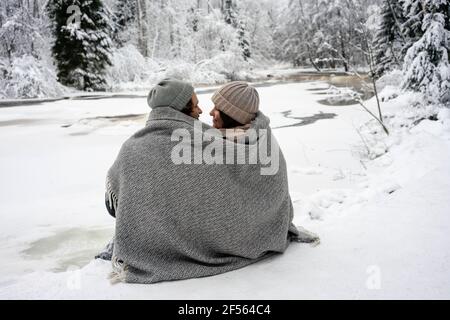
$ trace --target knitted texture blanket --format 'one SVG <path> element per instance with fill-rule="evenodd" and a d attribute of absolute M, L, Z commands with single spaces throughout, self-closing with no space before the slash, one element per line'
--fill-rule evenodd
<path fill-rule="evenodd" d="M 152 109 L 145 127 L 136 133 L 123 144 L 118 156 L 107 175 L 107 196 L 115 210 L 116 224 L 112 263 L 113 267 L 112 280 L 133 283 L 147 283 L 210 276 L 241 268 L 275 254 L 283 253 L 291 241 L 298 241 L 299 232 L 292 223 L 293 208 L 288 189 L 286 165 L 282 152 L 272 146 L 278 146 L 269 126 L 269 119 L 259 112 L 250 128 L 266 132 L 256 137 L 247 137 L 243 143 L 224 139 L 222 133 L 182 113 L 167 107 Z M 249 159 L 261 144 L 266 144 L 274 153 L 278 151 L 278 167 L 270 174 L 262 174 L 262 169 L 268 165 L 259 160 L 255 163 L 238 164 L 244 158 Z M 205 156 L 226 157 L 225 152 L 235 146 L 234 164 L 206 164 Z M 174 154 L 192 159 L 192 164 L 174 161 Z M 177 139 L 172 136 L 176 129 L 182 130 Z M 239 154 L 236 148 L 243 148 L 247 154 Z M 187 135 L 193 136 L 192 141 L 187 140 Z M 211 148 L 212 141 L 216 141 L 215 148 Z"/>

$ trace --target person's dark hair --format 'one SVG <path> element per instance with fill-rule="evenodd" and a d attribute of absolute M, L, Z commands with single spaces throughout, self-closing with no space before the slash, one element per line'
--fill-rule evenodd
<path fill-rule="evenodd" d="M 240 123 L 219 110 L 221 118 L 223 122 L 223 125 L 224 129 L 228 129 L 237 127 L 242 126 L 244 125 Z"/>
<path fill-rule="evenodd" d="M 189 116 L 191 115 L 193 109 L 193 105 L 192 98 L 181 111 L 183 113 Z"/>

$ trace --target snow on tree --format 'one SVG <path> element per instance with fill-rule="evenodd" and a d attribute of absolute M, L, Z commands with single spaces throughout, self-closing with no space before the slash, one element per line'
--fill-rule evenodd
<path fill-rule="evenodd" d="M 318 45 L 318 57 L 316 58 L 320 63 L 324 63 L 324 67 L 330 67 L 334 68 L 338 65 L 343 66 L 346 71 L 350 70 L 348 64 L 351 58 L 350 48 L 348 46 L 352 36 L 352 32 L 351 19 L 349 3 L 343 0 L 320 0 L 316 5 L 316 9 L 313 16 L 313 24 L 316 26 L 315 41 Z"/>
<path fill-rule="evenodd" d="M 225 22 L 233 27 L 237 32 L 238 41 L 242 51 L 242 55 L 245 60 L 251 57 L 250 46 L 247 36 L 246 28 L 245 23 L 241 17 L 239 17 L 237 5 L 231 0 L 225 0 L 223 8 L 223 14 Z"/>
<path fill-rule="evenodd" d="M 11 64 L 6 67 L 7 72 L 6 81 L 4 84 L 0 76 L 0 96 L 4 95 L 4 98 L 36 98 L 57 97 L 62 95 L 65 93 L 65 89 L 57 82 L 55 73 L 52 67 L 47 65 L 41 60 L 29 55 L 20 56 L 14 57 Z M 1 64 L 0 69 L 2 69 Z"/>
<path fill-rule="evenodd" d="M 256 61 L 274 61 L 277 48 L 276 49 L 277 44 L 275 43 L 276 31 L 278 24 L 279 15 L 278 8 L 279 4 L 269 0 L 256 2 L 252 1 L 248 1 L 240 3 L 241 14 L 245 19 L 245 28 L 250 50 L 251 58 Z"/>
<path fill-rule="evenodd" d="M 403 0 L 384 0 L 381 9 L 379 26 L 375 36 L 375 52 L 374 56 L 375 62 L 375 74 L 378 78 L 386 72 L 396 68 L 401 68 L 404 56 L 402 52 L 402 48 L 405 44 L 405 38 L 403 34 L 402 26 L 405 21 L 403 14 Z"/>
<path fill-rule="evenodd" d="M 9 0 L 0 2 L 0 56 L 12 59 L 14 56 L 31 55 L 38 58 L 39 52 L 40 41 L 45 40 L 45 25 L 40 16 L 40 6 L 38 0 L 24 1 L 13 1 Z"/>
<path fill-rule="evenodd" d="M 409 11 L 408 19 L 415 21 L 417 17 L 423 17 L 420 28 L 421 37 L 409 48 L 406 55 L 403 69 L 405 77 L 403 84 L 404 88 L 422 92 L 429 103 L 443 103 L 450 107 L 450 66 L 449 62 L 450 44 L 449 13 L 450 2 L 447 0 L 429 0 L 417 1 L 408 0 L 406 8 L 422 8 L 420 13 L 415 9 Z M 417 24 L 414 30 L 419 30 Z"/>
<path fill-rule="evenodd" d="M 136 24 L 138 8 L 139 8 L 138 4 L 136 0 L 117 0 L 114 10 L 114 14 L 113 19 L 114 25 L 113 38 L 114 42 L 118 44 L 119 47 L 123 46 L 125 42 L 129 39 L 130 35 L 130 31 L 136 32 L 135 24 Z"/>
<path fill-rule="evenodd" d="M 311 1 L 290 1 L 282 13 L 283 25 L 276 30 L 276 37 L 280 51 L 277 56 L 282 59 L 289 59 L 295 67 L 308 62 L 318 70 L 321 70 L 315 65 L 314 61 L 317 57 L 318 47 L 318 43 L 314 41 L 314 37 L 318 35 L 318 31 L 313 23 L 312 17 L 315 15 L 317 2 L 315 4 Z"/>
<path fill-rule="evenodd" d="M 402 26 L 403 32 L 407 38 L 407 42 L 405 46 L 405 52 L 409 49 L 412 44 L 422 37 L 423 33 L 423 26 L 424 12 L 423 1 L 419 0 L 404 0 L 403 6 L 405 21 Z"/>
<path fill-rule="evenodd" d="M 282 25 L 278 30 L 278 36 L 282 38 L 280 57 L 292 61 L 294 65 L 309 64 L 318 69 L 343 67 L 349 71 L 350 65 L 359 66 L 368 65 L 363 51 L 368 35 L 364 35 L 359 29 L 368 20 L 368 12 L 372 7 L 374 1 L 364 0 L 290 0 L 280 19 Z"/>
<path fill-rule="evenodd" d="M 48 27 L 49 21 L 43 9 L 44 0 L 38 0 L 18 1 L 9 0 L 0 2 L 0 98 L 19 98 L 24 97 L 29 98 L 57 96 L 62 94 L 63 88 L 56 80 L 56 76 L 50 51 L 51 33 Z"/>
<path fill-rule="evenodd" d="M 422 91 L 431 83 L 442 92 L 442 102 L 446 95 L 446 71 L 448 55 L 448 34 L 449 27 L 448 0 L 226 0 L 22 0 L 18 1 L 8 0 L 0 2 L 0 93 L 3 98 L 9 83 L 20 84 L 20 77 L 26 73 L 14 68 L 23 60 L 35 75 L 52 78 L 53 60 L 57 68 L 59 81 L 66 85 L 86 90 L 100 90 L 113 85 L 120 73 L 125 75 L 117 82 L 135 81 L 149 81 L 157 72 L 168 72 L 189 79 L 199 69 L 210 79 L 237 79 L 239 74 L 252 66 L 288 60 L 295 66 L 311 65 L 319 71 L 325 68 L 342 68 L 346 70 L 356 67 L 367 67 L 373 63 L 367 56 L 375 56 L 375 71 L 378 76 L 404 64 L 408 78 L 404 87 Z M 36 77 L 28 77 L 28 83 L 40 82 Z M 104 73 L 106 68 L 108 75 L 106 84 Z M 43 11 L 44 4 L 48 2 L 47 11 Z M 420 78 L 420 68 L 426 69 Z M 112 60 L 117 66 L 109 66 Z M 371 43 L 376 47 L 373 53 Z M 407 62 L 403 64 L 407 52 Z"/>
<path fill-rule="evenodd" d="M 111 64 L 110 59 L 110 55 L 112 43 L 109 34 L 111 30 L 111 22 L 101 0 L 51 0 L 48 4 L 48 11 L 53 23 L 53 29 L 55 40 L 52 50 L 58 70 L 58 78 L 61 83 L 65 85 L 74 87 L 81 90 L 104 90 L 106 86 L 104 75 L 104 71 L 106 66 Z"/>
<path fill-rule="evenodd" d="M 242 54 L 244 58 L 246 61 L 251 57 L 250 46 L 247 36 L 245 24 L 241 19 L 238 24 L 238 31 L 239 45 L 242 49 Z"/>
<path fill-rule="evenodd" d="M 314 22 L 316 16 L 319 10 L 319 1 L 315 0 L 301 1 L 291 0 L 281 14 L 281 20 L 283 23 L 281 27 L 277 28 L 277 33 L 276 37 L 280 46 L 279 58 L 290 60 L 294 66 L 309 64 L 313 65 L 319 72 L 320 70 L 315 64 L 315 60 L 322 56 L 319 47 L 324 41 L 324 34 L 321 29 L 320 25 Z"/>
<path fill-rule="evenodd" d="M 224 19 L 226 23 L 231 25 L 236 26 L 237 22 L 236 13 L 235 7 L 233 3 L 233 0 L 225 0 L 224 3 L 222 11 L 224 18 Z"/>

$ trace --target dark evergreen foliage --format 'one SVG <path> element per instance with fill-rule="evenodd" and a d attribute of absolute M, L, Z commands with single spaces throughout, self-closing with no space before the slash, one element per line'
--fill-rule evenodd
<path fill-rule="evenodd" d="M 110 51 L 112 45 L 109 34 L 111 30 L 111 25 L 105 9 L 101 0 L 50 0 L 47 9 L 53 24 L 53 31 L 55 39 L 52 49 L 58 71 L 57 75 L 60 82 L 65 85 L 88 91 L 105 89 L 105 80 L 103 74 L 105 67 L 110 63 Z"/>

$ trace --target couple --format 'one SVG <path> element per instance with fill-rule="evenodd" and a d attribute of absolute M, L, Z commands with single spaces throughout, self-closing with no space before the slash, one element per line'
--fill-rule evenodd
<path fill-rule="evenodd" d="M 244 82 L 232 82 L 219 89 L 213 96 L 214 107 L 210 114 L 213 118 L 213 128 L 198 120 L 201 111 L 194 89 L 189 83 L 167 78 L 155 86 L 148 95 L 148 103 L 152 110 L 144 128 L 137 132 L 124 143 L 117 158 L 107 174 L 106 191 L 106 204 L 108 211 L 116 220 L 115 236 L 113 240 L 97 258 L 112 260 L 113 270 L 110 277 L 112 282 L 150 283 L 210 276 L 241 268 L 273 255 L 283 253 L 291 241 L 302 242 L 313 242 L 318 240 L 315 236 L 292 225 L 293 213 L 292 202 L 289 193 L 285 160 L 270 130 L 268 118 L 259 111 L 259 96 L 256 89 Z M 258 158 L 258 149 L 261 145 L 268 146 L 279 156 L 277 170 L 271 174 L 261 174 L 261 170 L 266 164 Z M 174 160 L 174 150 L 178 150 L 190 159 L 207 154 L 216 159 L 222 155 L 232 162 L 218 161 L 212 164 L 197 161 L 178 163 Z M 253 157 L 257 162 L 239 161 Z M 213 149 L 209 143 L 213 140 L 217 141 Z M 259 134 L 250 134 L 252 130 Z"/>

